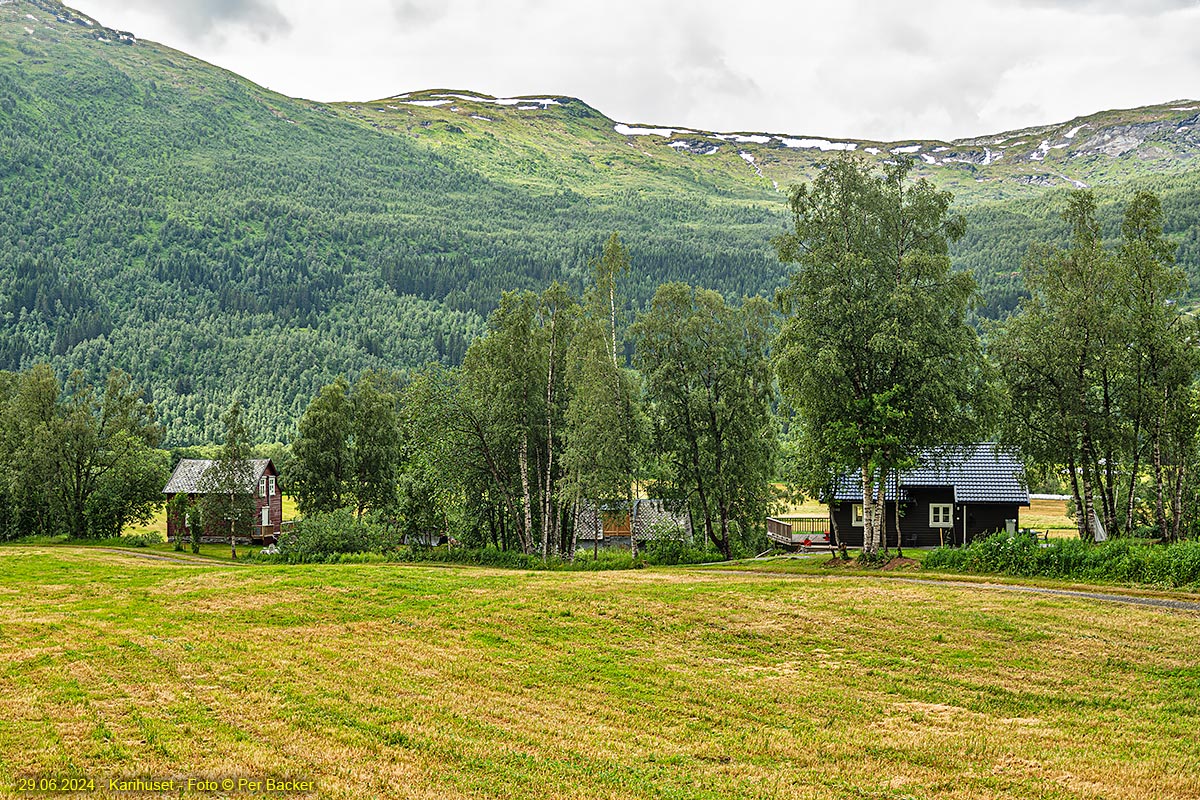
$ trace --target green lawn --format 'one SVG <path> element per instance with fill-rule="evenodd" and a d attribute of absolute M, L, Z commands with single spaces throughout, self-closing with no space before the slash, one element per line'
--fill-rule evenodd
<path fill-rule="evenodd" d="M 95 776 L 280 776 L 314 779 L 319 797 L 974 798 L 1197 798 L 1200 789 L 1200 615 L 944 585 L 925 586 L 859 576 L 779 576 L 690 569 L 587 573 L 541 573 L 394 565 L 282 567 L 172 564 L 82 547 L 0 546 L 0 796 L 8 797 L 18 775 L 79 770 Z"/>

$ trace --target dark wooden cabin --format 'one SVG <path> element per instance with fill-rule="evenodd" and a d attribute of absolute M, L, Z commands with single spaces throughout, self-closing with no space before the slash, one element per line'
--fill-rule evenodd
<path fill-rule="evenodd" d="M 282 523 L 282 497 L 278 484 L 278 472 L 271 459 L 251 459 L 246 462 L 247 468 L 242 491 L 255 497 L 255 517 L 251 538 L 254 542 L 272 543 L 277 540 Z M 176 516 L 168 513 L 167 524 L 167 541 L 174 541 L 176 536 L 190 540 L 190 510 L 201 495 L 207 493 L 205 475 L 215 462 L 205 459 L 181 459 L 163 491 L 170 498 L 182 493 L 188 497 L 189 514 Z M 202 520 L 201 542 L 228 542 L 228 526 L 224 520 Z"/>
<path fill-rule="evenodd" d="M 890 543 L 895 543 L 898 522 L 901 545 L 920 547 L 962 544 L 996 532 L 1019 529 L 1019 509 L 1030 505 L 1028 492 L 1022 483 L 1023 468 L 1014 454 L 990 442 L 962 447 L 941 448 L 923 453 L 920 466 L 900 473 L 899 478 L 890 480 L 885 491 L 886 535 Z M 862 485 L 860 475 L 847 473 L 838 481 L 831 510 L 839 536 L 848 547 L 861 547 L 863 543 Z"/>

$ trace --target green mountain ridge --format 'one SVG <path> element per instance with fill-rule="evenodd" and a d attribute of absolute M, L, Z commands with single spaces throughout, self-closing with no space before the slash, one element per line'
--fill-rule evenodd
<path fill-rule="evenodd" d="M 20 368 L 41 360 L 97 378 L 116 366 L 132 373 L 155 401 L 171 444 L 212 441 L 229 398 L 240 395 L 257 438 L 287 440 L 301 411 L 318 388 L 339 373 L 457 361 L 504 289 L 540 288 L 555 278 L 581 290 L 589 260 L 612 230 L 622 231 L 635 267 L 625 286 L 631 307 L 639 307 L 661 281 L 680 279 L 715 287 L 731 296 L 772 292 L 787 278 L 768 241 L 787 224 L 786 187 L 810 176 L 843 145 L 883 161 L 901 147 L 917 160 L 917 172 L 952 191 L 971 228 L 954 253 L 957 265 L 974 272 L 982 288 L 981 315 L 994 316 L 1013 306 L 1020 291 L 1017 269 L 1030 241 L 1061 238 L 1061 193 L 1080 182 L 1098 189 L 1109 233 L 1116 234 L 1117 202 L 1138 187 L 1160 191 L 1186 268 L 1200 274 L 1197 102 L 1181 101 L 967 140 L 882 143 L 784 134 L 730 133 L 618 123 L 579 99 L 550 95 L 499 99 L 467 90 L 432 89 L 369 102 L 326 104 L 286 97 L 180 52 L 107 27 L 50 0 L 0 0 L 0 369 Z"/>

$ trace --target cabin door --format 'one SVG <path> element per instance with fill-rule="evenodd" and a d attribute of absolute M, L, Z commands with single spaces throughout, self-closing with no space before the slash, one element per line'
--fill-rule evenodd
<path fill-rule="evenodd" d="M 261 515 L 261 525 L 264 527 L 270 527 L 270 509 L 268 504 L 262 508 Z"/>

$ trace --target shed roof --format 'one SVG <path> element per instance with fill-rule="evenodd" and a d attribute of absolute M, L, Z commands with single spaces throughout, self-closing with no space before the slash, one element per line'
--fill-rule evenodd
<path fill-rule="evenodd" d="M 1024 469 L 1014 452 L 989 442 L 966 446 L 938 448 L 923 451 L 918 467 L 901 472 L 898 483 L 900 498 L 906 499 L 908 488 L 949 487 L 953 488 L 955 503 L 1015 503 L 1029 506 L 1029 493 L 1020 480 Z M 839 479 L 835 493 L 835 500 L 853 500 L 862 498 L 861 478 L 857 474 L 846 473 Z M 897 493 L 897 482 L 892 478 L 886 488 L 886 499 L 895 500 Z"/>
<path fill-rule="evenodd" d="M 204 494 L 209 491 L 205 484 L 204 477 L 216 461 L 208 459 L 181 459 L 176 467 L 163 491 L 166 494 Z M 254 493 L 261 478 L 269 468 L 272 473 L 276 471 L 270 459 L 250 459 L 243 463 L 247 465 L 242 482 L 242 490 L 246 493 Z"/>

